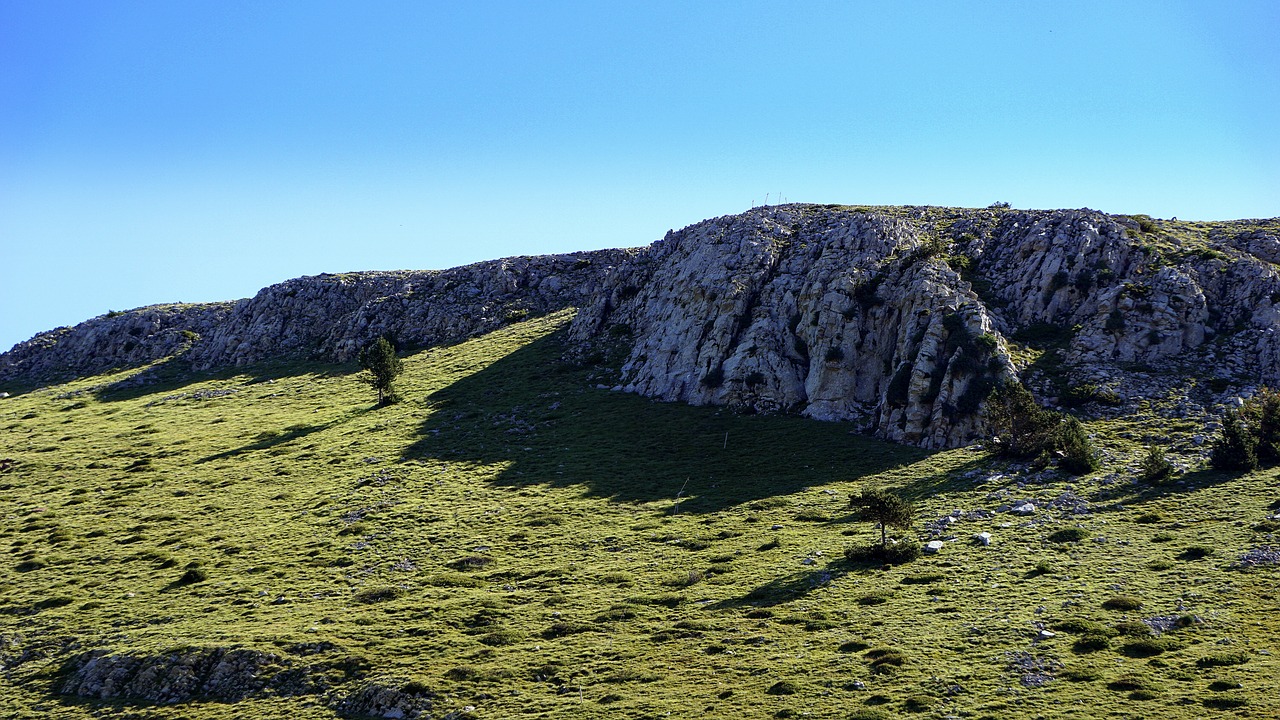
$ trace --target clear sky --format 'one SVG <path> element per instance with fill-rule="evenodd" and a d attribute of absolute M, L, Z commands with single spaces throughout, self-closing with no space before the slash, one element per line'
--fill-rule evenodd
<path fill-rule="evenodd" d="M 495 257 L 648 244 L 671 228 L 777 201 L 985 206 L 997 200 L 1032 208 L 1083 207 L 1195 219 L 1277 216 L 1280 207 L 1280 1 L 928 2 L 459 1 L 187 0 L 0 0 L 0 347 L 107 312 L 161 302 L 227 300 L 250 296 L 263 286 L 299 275 L 360 270 L 442 268 Z"/>

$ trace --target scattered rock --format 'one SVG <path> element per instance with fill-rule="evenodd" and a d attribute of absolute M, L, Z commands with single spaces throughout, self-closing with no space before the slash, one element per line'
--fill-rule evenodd
<path fill-rule="evenodd" d="M 925 552 L 931 554 L 935 554 L 941 551 L 944 546 L 944 542 L 940 540 L 934 540 L 925 544 L 924 549 Z"/>
<path fill-rule="evenodd" d="M 979 544 L 983 546 L 988 546 L 991 544 L 992 536 L 989 532 L 982 532 L 974 535 L 974 540 Z"/>

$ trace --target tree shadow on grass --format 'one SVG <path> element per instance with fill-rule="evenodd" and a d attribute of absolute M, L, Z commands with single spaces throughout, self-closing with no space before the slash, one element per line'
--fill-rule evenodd
<path fill-rule="evenodd" d="M 94 398 L 102 403 L 132 400 L 152 395 L 163 395 L 177 392 L 190 385 L 213 380 L 226 380 L 234 378 L 248 378 L 243 381 L 245 385 L 253 385 L 300 375 L 310 374 L 325 378 L 345 376 L 359 372 L 359 368 L 349 364 L 339 365 L 317 361 L 271 362 L 248 366 L 223 368 L 206 371 L 194 370 L 182 356 L 176 355 L 144 367 L 120 379 L 92 390 Z"/>
<path fill-rule="evenodd" d="M 878 571 L 885 566 L 878 559 L 852 560 L 840 557 L 821 568 L 816 567 L 777 578 L 754 588 L 740 597 L 726 599 L 706 606 L 712 610 L 724 610 L 748 608 L 771 607 L 798 600 L 817 590 L 826 587 L 847 574 Z"/>
<path fill-rule="evenodd" d="M 419 429 L 419 438 L 404 452 L 404 458 L 478 462 L 503 468 L 494 482 L 507 486 L 546 485 L 557 487 L 584 486 L 590 494 L 625 502 L 668 501 L 682 513 L 705 513 L 836 481 L 848 481 L 918 461 L 930 452 L 860 436 L 850 423 L 821 422 L 797 417 L 740 415 L 724 409 L 657 402 L 636 395 L 590 388 L 589 371 L 561 364 L 563 330 L 534 341 L 430 396 L 434 410 Z"/>
<path fill-rule="evenodd" d="M 374 409 L 370 406 L 352 411 L 343 416 L 323 424 L 309 425 L 299 425 L 290 427 L 281 432 L 264 432 L 254 442 L 235 448 L 197 459 L 194 463 L 199 464 L 238 456 L 250 452 L 265 450 L 303 438 L 314 433 L 330 429 L 345 424 Z"/>
<path fill-rule="evenodd" d="M 1190 472 L 1155 484 L 1143 482 L 1120 481 L 1099 490 L 1090 498 L 1092 502 L 1125 505 L 1138 504 L 1170 496 L 1186 494 L 1239 479 L 1245 473 L 1225 471 L 1207 468 Z"/>

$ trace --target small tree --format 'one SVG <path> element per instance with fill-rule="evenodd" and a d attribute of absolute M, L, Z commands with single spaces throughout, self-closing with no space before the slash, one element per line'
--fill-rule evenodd
<path fill-rule="evenodd" d="M 1246 402 L 1246 409 L 1252 417 L 1249 422 L 1256 427 L 1256 436 L 1258 441 L 1257 452 L 1260 464 L 1269 466 L 1280 463 L 1280 392 L 1264 387 L 1252 398 Z"/>
<path fill-rule="evenodd" d="M 996 388 L 987 399 L 986 412 L 989 429 L 988 443 L 999 455 L 1024 458 L 1037 456 L 1054 446 L 1056 431 L 1060 421 L 1060 416 L 1039 406 L 1030 392 L 1017 380 L 1007 380 Z"/>
<path fill-rule="evenodd" d="M 1147 483 L 1158 484 L 1172 477 L 1175 469 L 1167 459 L 1165 451 L 1159 445 L 1153 445 L 1148 448 L 1148 452 L 1141 464 L 1143 478 Z"/>
<path fill-rule="evenodd" d="M 892 526 L 904 529 L 910 527 L 914 511 L 911 504 L 897 495 L 878 488 L 869 488 L 862 491 L 860 495 L 850 497 L 850 506 L 859 509 L 860 518 L 865 521 L 877 523 L 881 531 L 880 548 L 882 555 L 887 547 L 887 527 Z"/>
<path fill-rule="evenodd" d="M 1213 444 L 1210 461 L 1214 468 L 1226 470 L 1255 470 L 1259 463 L 1257 449 L 1259 440 L 1247 425 L 1241 413 L 1229 410 L 1223 420 L 1222 436 Z"/>
<path fill-rule="evenodd" d="M 383 406 L 393 404 L 400 399 L 394 388 L 394 380 L 402 371 L 402 361 L 398 358 L 392 345 L 385 337 L 381 337 L 360 351 L 358 360 L 365 373 L 360 374 L 360 379 L 373 387 L 378 392 L 378 405 Z"/>
<path fill-rule="evenodd" d="M 1082 425 L 1076 418 L 1068 415 L 1063 417 L 1059 425 L 1057 443 L 1062 455 L 1058 465 L 1076 476 L 1097 470 L 1099 466 L 1097 454 Z"/>

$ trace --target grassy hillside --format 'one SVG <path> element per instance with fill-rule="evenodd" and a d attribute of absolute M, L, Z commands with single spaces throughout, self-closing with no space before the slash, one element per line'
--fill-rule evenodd
<path fill-rule="evenodd" d="M 1095 426 L 1111 453 L 1103 472 L 1080 479 L 992 461 L 976 448 L 931 454 L 858 436 L 851 426 L 671 405 L 598 389 L 592 372 L 559 364 L 564 313 L 515 325 L 483 338 L 406 357 L 402 404 L 378 409 L 350 367 L 289 365 L 207 376 L 131 384 L 128 373 L 92 378 L 0 401 L 0 456 L 15 461 L 0 477 L 0 715 L 7 717 L 333 718 L 337 701 L 371 683 L 432 699 L 434 717 L 453 712 L 476 717 L 896 717 L 1127 717 L 1280 716 L 1277 568 L 1236 569 L 1241 553 L 1273 542 L 1276 477 L 1271 472 L 1231 476 L 1201 470 L 1155 488 L 1135 483 L 1138 433 L 1115 421 Z M 202 701 L 170 706 L 122 701 L 100 703 L 54 694 L 66 660 L 93 648 L 141 656 L 182 648 L 263 649 L 296 666 L 317 662 L 327 669 L 327 688 L 287 698 L 271 691 L 238 703 Z M 846 561 L 844 548 L 868 545 L 879 533 L 850 514 L 847 496 L 871 484 L 896 488 L 917 501 L 916 536 L 955 537 L 941 552 L 895 568 Z M 1036 502 L 1036 513 L 996 512 L 1022 498 Z M 994 536 L 989 548 L 969 540 L 984 530 Z"/>

